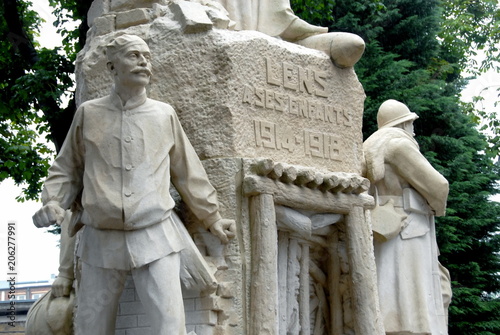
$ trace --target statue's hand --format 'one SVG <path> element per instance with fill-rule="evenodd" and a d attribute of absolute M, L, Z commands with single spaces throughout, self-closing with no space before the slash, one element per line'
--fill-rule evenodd
<path fill-rule="evenodd" d="M 230 242 L 229 241 L 229 240 L 235 237 L 236 225 L 234 220 L 225 219 L 221 219 L 216 222 L 210 227 L 210 232 L 219 238 L 223 244 Z"/>
<path fill-rule="evenodd" d="M 64 218 L 65 214 L 64 209 L 60 207 L 58 203 L 53 202 L 49 202 L 39 210 L 33 215 L 33 222 L 35 226 L 39 228 L 43 227 L 47 227 L 54 224 L 61 224 Z"/>
<path fill-rule="evenodd" d="M 51 293 L 52 291 L 52 296 L 56 298 L 59 297 L 68 296 L 70 295 L 71 287 L 72 289 L 73 280 L 64 277 L 58 276 L 53 283 L 52 286 Z"/>

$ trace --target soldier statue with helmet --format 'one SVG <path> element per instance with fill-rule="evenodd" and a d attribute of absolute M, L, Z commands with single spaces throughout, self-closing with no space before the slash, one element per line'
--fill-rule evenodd
<path fill-rule="evenodd" d="M 411 112 L 405 104 L 395 100 L 387 100 L 380 106 L 377 117 L 378 130 L 365 141 L 363 146 L 365 158 L 363 172 L 372 184 L 372 192 L 376 199 L 377 206 L 372 212 L 372 218 L 380 304 L 386 333 L 395 334 L 447 334 L 447 308 L 451 299 L 451 289 L 448 271 L 438 262 L 438 251 L 435 234 L 434 216 L 444 216 L 448 191 L 448 182 L 427 160 L 420 152 L 413 133 L 413 122 L 418 118 L 417 114 Z"/>

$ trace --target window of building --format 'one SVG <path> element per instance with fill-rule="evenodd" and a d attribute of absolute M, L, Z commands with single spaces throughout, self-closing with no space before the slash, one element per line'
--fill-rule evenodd
<path fill-rule="evenodd" d="M 32 299 L 38 299 L 44 295 L 41 293 L 35 293 L 37 294 L 32 294 Z"/>

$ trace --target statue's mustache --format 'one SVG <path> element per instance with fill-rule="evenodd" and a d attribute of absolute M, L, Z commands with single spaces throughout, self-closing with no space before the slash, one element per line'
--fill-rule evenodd
<path fill-rule="evenodd" d="M 147 68 L 137 68 L 133 70 L 130 72 L 135 73 L 144 73 L 148 75 L 149 76 L 153 75 L 152 74 L 151 70 L 150 70 Z"/>

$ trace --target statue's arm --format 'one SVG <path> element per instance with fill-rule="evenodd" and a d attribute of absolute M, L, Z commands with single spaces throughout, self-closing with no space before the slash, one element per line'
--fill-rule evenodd
<path fill-rule="evenodd" d="M 207 229 L 215 222 L 221 219 L 218 205 L 216 191 L 210 183 L 204 168 L 195 151 L 182 128 L 176 115 L 172 115 L 172 131 L 175 143 L 170 153 L 170 167 L 173 183 L 179 192 L 183 200 L 189 207 L 198 219 L 202 220 Z"/>
<path fill-rule="evenodd" d="M 229 239 L 234 238 L 235 224 L 234 220 L 222 219 L 219 213 L 219 209 L 216 191 L 210 182 L 204 168 L 195 151 L 182 128 L 177 116 L 173 114 L 172 119 L 172 125 L 175 144 L 170 154 L 171 170 L 172 180 L 183 199 L 198 219 L 202 220 L 206 228 L 210 230 L 213 234 L 220 238 L 222 242 L 227 243 Z"/>
<path fill-rule="evenodd" d="M 67 210 L 63 221 L 61 225 L 61 231 L 59 263 L 59 273 L 52 285 L 51 293 L 55 297 L 69 296 L 73 285 L 74 277 L 74 261 L 75 237 L 70 237 L 68 231 L 69 226 L 73 213 L 71 210 Z"/>
<path fill-rule="evenodd" d="M 388 142 L 386 161 L 392 165 L 395 171 L 424 197 L 435 212 L 437 216 L 441 216 L 445 214 L 446 204 L 449 188 L 448 182 L 428 161 L 420 152 L 417 146 L 409 141 L 404 139 L 395 139 Z"/>
<path fill-rule="evenodd" d="M 82 126 L 83 110 L 79 109 L 75 115 L 74 119 L 61 150 L 50 169 L 42 191 L 42 197 L 43 207 L 33 215 L 33 223 L 38 227 L 46 227 L 55 224 L 61 224 L 64 218 L 64 210 L 68 208 L 72 204 L 82 188 L 82 183 L 84 164 L 84 150 L 82 136 Z"/>

